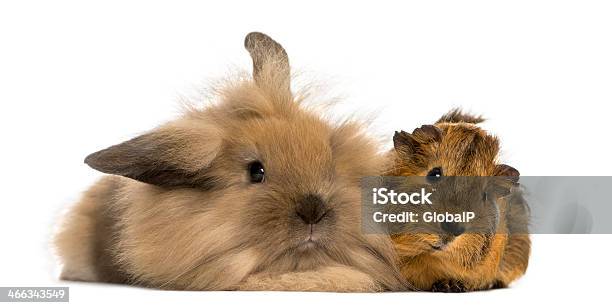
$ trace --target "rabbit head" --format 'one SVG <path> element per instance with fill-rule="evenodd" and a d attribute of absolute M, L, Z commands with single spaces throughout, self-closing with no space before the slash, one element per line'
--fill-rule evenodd
<path fill-rule="evenodd" d="M 189 289 L 230 289 L 250 275 L 260 273 L 280 273 L 314 270 L 325 266 L 347 265 L 369 275 L 385 289 L 400 288 L 400 275 L 396 273 L 393 248 L 389 240 L 381 236 L 365 236 L 360 230 L 360 177 L 380 174 L 381 162 L 375 143 L 364 135 L 359 124 L 352 122 L 330 123 L 303 107 L 300 99 L 291 93 L 289 60 L 285 51 L 276 41 L 261 33 L 252 33 L 246 36 L 245 45 L 253 60 L 253 77 L 229 84 L 219 91 L 219 102 L 204 108 L 189 110 L 180 118 L 133 139 L 89 155 L 85 161 L 91 167 L 105 173 L 121 176 L 124 186 L 117 194 L 112 212 L 117 224 L 115 247 L 119 264 L 132 280 L 158 287 Z"/>

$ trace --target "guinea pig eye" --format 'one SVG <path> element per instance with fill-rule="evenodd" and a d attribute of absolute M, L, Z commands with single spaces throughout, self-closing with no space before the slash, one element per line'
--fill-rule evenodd
<path fill-rule="evenodd" d="M 264 177 L 265 173 L 264 167 L 261 162 L 257 161 L 253 161 L 255 162 L 251 162 L 248 166 L 249 175 L 251 183 L 260 183 L 264 181 Z"/>
<path fill-rule="evenodd" d="M 428 172 L 426 176 L 427 181 L 431 183 L 436 183 L 440 181 L 443 174 L 442 169 L 441 167 L 435 167 Z"/>

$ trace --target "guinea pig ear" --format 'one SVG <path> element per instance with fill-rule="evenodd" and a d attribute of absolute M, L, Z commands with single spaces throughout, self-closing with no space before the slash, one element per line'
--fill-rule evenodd
<path fill-rule="evenodd" d="M 442 131 L 437 127 L 433 125 L 422 125 L 421 127 L 414 130 L 412 134 L 416 139 L 423 143 L 441 142 L 442 138 Z"/>
<path fill-rule="evenodd" d="M 492 186 L 494 190 L 498 197 L 503 197 L 507 196 L 511 193 L 513 188 L 519 185 L 520 174 L 518 170 L 508 165 L 503 164 L 499 164 L 495 166 L 493 184 Z"/>
<path fill-rule="evenodd" d="M 213 184 L 213 178 L 205 172 L 217 154 L 221 145 L 221 140 L 218 133 L 213 129 L 177 126 L 173 124 L 169 124 L 153 131 L 124 142 L 86 156 L 85 163 L 92 168 L 104 173 L 122 176 L 146 183 L 166 187 L 207 187 Z"/>
<path fill-rule="evenodd" d="M 508 165 L 504 164 L 499 164 L 495 166 L 494 175 L 496 176 L 500 176 L 505 177 L 510 181 L 515 184 L 517 184 L 519 180 L 520 174 L 520 172 L 516 169 Z"/>
<path fill-rule="evenodd" d="M 397 152 L 401 154 L 410 155 L 415 154 L 418 150 L 423 144 L 427 144 L 435 142 L 440 142 L 442 139 L 442 131 L 438 127 L 431 125 L 424 125 L 419 128 L 415 129 L 411 134 L 404 131 L 395 132 L 393 139 L 394 147 Z"/>
<path fill-rule="evenodd" d="M 253 77 L 257 85 L 263 88 L 275 90 L 282 90 L 290 93 L 290 68 L 288 56 L 284 48 L 277 42 L 265 34 L 258 32 L 251 32 L 245 37 L 244 46 L 251 55 L 253 63 Z"/>
<path fill-rule="evenodd" d="M 413 154 L 417 151 L 419 145 L 417 140 L 410 134 L 404 131 L 396 131 L 393 137 L 393 141 L 395 150 L 398 154 L 407 155 L 409 156 Z"/>

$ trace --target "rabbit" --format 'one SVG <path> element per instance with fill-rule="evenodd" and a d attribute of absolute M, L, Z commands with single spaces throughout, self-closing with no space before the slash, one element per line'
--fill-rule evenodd
<path fill-rule="evenodd" d="M 387 175 L 404 176 L 423 176 L 434 181 L 447 176 L 462 176 L 453 179 L 446 187 L 451 189 L 437 191 L 438 203 L 462 207 L 476 208 L 484 219 L 491 218 L 486 224 L 492 229 L 481 232 L 469 232 L 459 223 L 441 222 L 437 231 L 425 233 L 402 232 L 391 235 L 400 258 L 401 272 L 415 289 L 442 292 L 462 292 L 505 287 L 524 274 L 527 268 L 530 251 L 530 241 L 527 228 L 529 211 L 527 204 L 519 190 L 515 189 L 520 174 L 515 168 L 497 162 L 499 140 L 477 126 L 485 119 L 467 114 L 456 108 L 443 116 L 433 125 L 425 125 L 409 133 L 402 131 L 394 134 L 394 149 L 390 153 L 393 167 Z M 480 185 L 493 176 L 502 176 L 502 182 L 492 194 Z"/>
<path fill-rule="evenodd" d="M 254 32 L 247 35 L 244 43 L 253 60 L 253 76 L 230 83 L 219 90 L 218 102 L 203 108 L 192 108 L 179 118 L 132 139 L 91 154 L 84 159 L 87 165 L 108 175 L 92 186 L 68 214 L 55 238 L 56 251 L 63 265 L 60 279 L 129 284 L 162 289 L 185 290 L 257 290 L 359 292 L 402 291 L 407 285 L 397 266 L 397 256 L 389 236 L 362 234 L 360 227 L 360 177 L 379 174 L 385 164 L 376 142 L 367 137 L 361 123 L 355 119 L 333 124 L 302 104 L 302 98 L 292 93 L 290 83 L 290 67 L 286 51 L 281 45 L 263 33 Z"/>

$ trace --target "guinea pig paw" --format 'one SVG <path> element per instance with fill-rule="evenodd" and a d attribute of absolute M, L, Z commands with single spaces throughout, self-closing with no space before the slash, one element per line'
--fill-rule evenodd
<path fill-rule="evenodd" d="M 435 282 L 432 286 L 430 291 L 432 292 L 455 293 L 459 293 L 468 291 L 464 284 L 460 281 L 451 279 L 447 279 L 443 280 L 439 280 Z"/>

